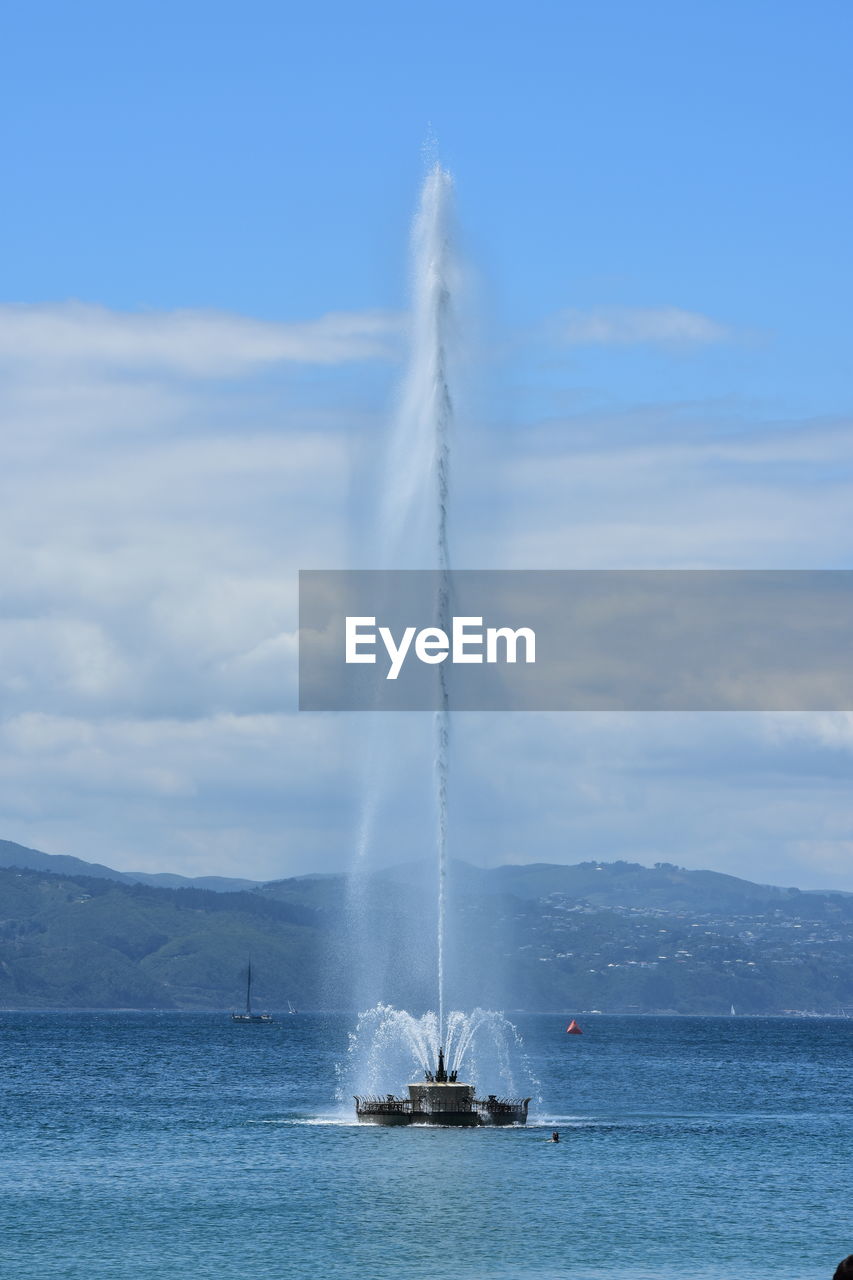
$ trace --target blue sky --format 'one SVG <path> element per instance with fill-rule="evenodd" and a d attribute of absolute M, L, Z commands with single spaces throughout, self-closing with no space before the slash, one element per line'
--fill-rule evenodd
<path fill-rule="evenodd" d="M 368 520 L 362 482 L 382 448 L 403 360 L 408 230 L 431 130 L 455 179 L 460 240 L 473 280 L 465 320 L 468 372 L 455 448 L 453 533 L 455 562 L 472 567 L 849 567 L 851 559 L 851 216 L 849 55 L 853 14 L 846 3 L 440 4 L 421 9 L 395 4 L 43 4 L 8 6 L 2 20 L 5 262 L 0 310 L 0 458 L 6 483 L 0 608 L 2 812 L 4 837 L 129 867 L 272 876 L 348 864 L 360 782 L 346 763 L 358 726 L 293 715 L 293 606 L 296 569 L 351 563 Z M 790 883 L 853 886 L 853 810 L 849 786 L 853 724 L 844 718 L 504 719 L 498 729 L 459 723 L 454 853 L 484 861 L 508 858 L 657 857 Z M 406 789 L 425 764 L 417 730 L 407 728 L 384 856 L 422 851 L 406 829 Z"/>

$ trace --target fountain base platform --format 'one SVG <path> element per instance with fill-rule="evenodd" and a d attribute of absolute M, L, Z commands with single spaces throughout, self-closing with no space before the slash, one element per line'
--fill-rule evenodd
<path fill-rule="evenodd" d="M 526 1124 L 529 1098 L 519 1099 L 499 1098 L 491 1094 L 485 1099 L 475 1099 L 473 1086 L 462 1085 L 451 1095 L 441 1097 L 433 1087 L 428 1098 L 420 1092 L 425 1086 L 409 1085 L 410 1097 L 406 1099 L 387 1094 L 384 1098 L 356 1097 L 356 1112 L 359 1123 L 393 1126 L 408 1125 L 423 1125 L 464 1127 L 520 1125 Z"/>
<path fill-rule="evenodd" d="M 408 1084 L 408 1099 L 390 1094 L 381 1097 L 355 1096 L 357 1118 L 359 1122 L 386 1126 L 423 1125 L 463 1127 L 521 1125 L 526 1123 L 530 1098 L 504 1098 L 491 1094 L 484 1099 L 475 1098 L 475 1086 L 457 1081 L 454 1072 L 448 1075 L 444 1068 L 443 1054 L 440 1050 L 438 1071 L 433 1075 L 428 1071 L 426 1080 Z"/>

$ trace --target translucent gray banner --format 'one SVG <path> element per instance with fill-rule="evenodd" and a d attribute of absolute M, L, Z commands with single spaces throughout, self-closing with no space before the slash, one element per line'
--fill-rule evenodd
<path fill-rule="evenodd" d="M 566 710 L 650 710 L 828 711 L 853 709 L 853 571 L 459 571 L 446 575 L 428 571 L 304 571 L 300 572 L 299 703 L 301 710 Z"/>

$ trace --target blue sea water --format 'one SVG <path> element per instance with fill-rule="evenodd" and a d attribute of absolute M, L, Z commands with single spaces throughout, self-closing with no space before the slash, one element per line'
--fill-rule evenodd
<path fill-rule="evenodd" d="M 313 1279 L 327 1276 L 377 1280 L 522 1278 L 588 1280 L 685 1280 L 829 1280 L 839 1258 L 853 1251 L 853 1021 L 587 1017 L 582 1038 L 565 1036 L 565 1020 L 544 1015 L 518 1019 L 542 1094 L 526 1130 L 382 1129 L 355 1125 L 348 1105 L 335 1102 L 336 1064 L 344 1058 L 352 1019 L 343 1016 L 287 1015 L 272 1026 L 242 1026 L 211 1014 L 3 1013 L 0 1024 L 0 1275 L 18 1280 Z M 555 1126 L 562 1132 L 558 1146 L 545 1141 Z"/>

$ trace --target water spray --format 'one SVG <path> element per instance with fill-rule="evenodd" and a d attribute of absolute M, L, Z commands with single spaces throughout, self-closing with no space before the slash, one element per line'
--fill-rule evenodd
<path fill-rule="evenodd" d="M 437 1010 L 419 1018 L 382 1002 L 361 1015 L 351 1039 L 348 1063 L 341 1070 L 341 1100 L 347 1088 L 356 1093 L 359 1119 L 368 1123 L 513 1124 L 526 1122 L 528 1097 L 475 1098 L 475 1086 L 460 1079 L 463 1073 L 495 1082 L 510 1095 L 518 1089 L 514 1075 L 521 1069 L 523 1087 L 536 1088 L 524 1061 L 517 1030 L 503 1015 L 492 1011 L 448 1012 L 446 997 L 446 948 L 450 721 L 448 679 L 444 663 L 436 665 L 437 709 L 434 725 L 433 777 L 437 860 Z M 453 183 L 450 174 L 434 159 L 426 173 L 412 230 L 412 315 L 410 351 L 389 449 L 381 505 L 380 539 L 386 568 L 427 568 L 436 572 L 436 625 L 449 632 L 451 618 L 449 532 L 450 453 L 454 414 L 450 375 L 454 293 L 460 280 L 451 236 Z M 357 871 L 363 874 L 378 807 L 375 785 L 366 791 L 358 839 Z M 407 1098 L 381 1092 L 390 1079 L 409 1090 Z"/>

